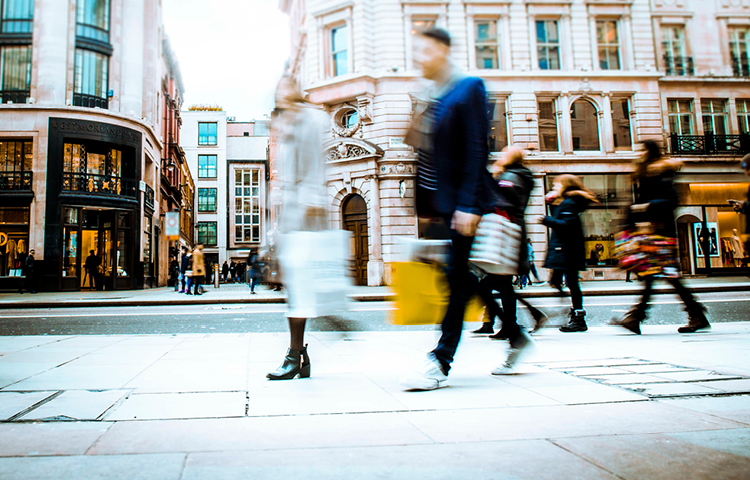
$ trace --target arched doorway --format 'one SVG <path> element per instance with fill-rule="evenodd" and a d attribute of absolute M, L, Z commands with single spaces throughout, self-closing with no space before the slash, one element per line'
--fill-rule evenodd
<path fill-rule="evenodd" d="M 367 285 L 367 266 L 369 254 L 368 239 L 367 212 L 367 206 L 363 197 L 357 194 L 354 194 L 347 197 L 342 204 L 343 228 L 353 233 L 354 273 L 354 278 L 357 285 Z"/>

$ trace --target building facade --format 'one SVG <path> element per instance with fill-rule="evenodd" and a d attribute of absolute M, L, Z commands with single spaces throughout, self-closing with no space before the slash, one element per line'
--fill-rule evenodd
<path fill-rule="evenodd" d="M 151 0 L 2 0 L 0 31 L 0 201 L 0 288 L 18 288 L 21 257 L 34 248 L 38 286 L 43 290 L 130 289 L 156 284 L 158 248 L 154 237 L 159 225 L 161 163 L 164 149 L 161 120 L 163 112 L 161 93 L 163 54 L 160 1 Z"/>
<path fill-rule="evenodd" d="M 746 109 L 749 90 L 750 4 L 747 0 L 712 2 L 689 0 L 282 0 L 280 6 L 290 17 L 293 46 L 289 69 L 311 102 L 322 105 L 331 117 L 331 133 L 324 150 L 329 166 L 330 213 L 333 226 L 355 232 L 356 275 L 360 284 L 388 284 L 400 237 L 418 237 L 414 206 L 415 155 L 402 141 L 410 121 L 415 99 L 425 86 L 413 61 L 413 36 L 433 26 L 445 28 L 453 36 L 452 59 L 461 70 L 484 79 L 488 92 L 491 160 L 508 144 L 524 148 L 537 182 L 526 214 L 539 216 L 547 211 L 542 198 L 557 174 L 578 174 L 601 200 L 583 215 L 590 266 L 583 279 L 620 279 L 613 257 L 614 235 L 624 220 L 634 196 L 630 176 L 638 142 L 653 138 L 685 162 L 679 181 L 681 205 L 677 211 L 683 272 L 690 274 L 738 271 L 741 263 L 723 245 L 744 220 L 729 209 L 725 199 L 744 196 L 746 182 L 738 167 L 739 159 L 750 150 Z M 547 230 L 532 223 L 527 228 L 540 266 L 547 245 Z M 696 240 L 701 229 L 714 230 L 715 242 L 708 265 Z"/>

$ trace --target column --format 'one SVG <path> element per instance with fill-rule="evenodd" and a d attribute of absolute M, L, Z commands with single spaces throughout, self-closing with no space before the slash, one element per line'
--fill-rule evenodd
<path fill-rule="evenodd" d="M 558 100 L 558 111 L 556 112 L 558 125 L 558 129 L 560 136 L 559 142 L 561 151 L 566 154 L 572 154 L 573 152 L 571 123 L 570 112 L 570 92 L 562 92 Z"/>
<path fill-rule="evenodd" d="M 614 152 L 613 128 L 611 104 L 611 92 L 604 92 L 602 95 L 602 108 L 600 117 L 601 119 L 601 128 L 600 126 L 602 148 L 605 152 L 610 153 Z"/>
<path fill-rule="evenodd" d="M 368 260 L 368 286 L 378 286 L 383 283 L 384 269 L 384 263 L 382 257 L 381 207 L 379 181 L 377 175 L 369 175 L 371 200 L 370 203 L 370 228 L 371 248 L 370 257 Z"/>
<path fill-rule="evenodd" d="M 143 105 L 143 84 L 144 70 L 143 66 L 144 56 L 144 0 L 129 0 L 123 3 L 121 20 L 123 29 L 128 31 L 127 40 L 124 35 L 121 41 L 121 67 L 120 76 L 121 80 L 120 93 L 121 104 L 119 112 L 140 119 Z"/>

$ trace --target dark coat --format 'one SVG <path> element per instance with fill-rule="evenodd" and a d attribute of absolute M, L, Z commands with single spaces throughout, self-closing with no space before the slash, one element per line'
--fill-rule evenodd
<path fill-rule="evenodd" d="M 552 215 L 544 217 L 543 224 L 551 230 L 550 238 L 544 267 L 552 269 L 582 271 L 586 269 L 586 257 L 583 228 L 580 216 L 587 208 L 591 201 L 580 192 L 574 191 L 567 193 L 561 203 L 552 207 Z"/>
<path fill-rule="evenodd" d="M 434 209 L 443 216 L 451 216 L 456 210 L 467 213 L 483 214 L 481 195 L 483 188 L 481 178 L 483 174 L 487 174 L 489 122 L 487 116 L 486 90 L 482 79 L 474 77 L 466 77 L 461 79 L 442 97 L 438 101 L 434 108 L 434 123 L 432 132 L 433 148 L 433 161 L 436 172 L 437 186 Z"/>
<path fill-rule="evenodd" d="M 667 237 L 676 238 L 677 232 L 674 212 L 680 203 L 674 184 L 674 180 L 680 163 L 676 161 L 666 160 L 660 160 L 649 166 L 643 176 L 637 180 L 635 195 L 635 204 L 649 204 L 644 212 L 631 212 L 629 222 L 633 227 L 635 223 L 650 223 L 654 229 L 654 233 Z"/>
<path fill-rule="evenodd" d="M 22 274 L 28 277 L 34 275 L 34 264 L 35 260 L 32 255 L 27 255 L 24 262 L 22 269 Z"/>
<path fill-rule="evenodd" d="M 190 267 L 190 260 L 187 254 L 188 253 L 183 253 L 181 257 L 180 269 L 180 273 L 184 274 Z"/>

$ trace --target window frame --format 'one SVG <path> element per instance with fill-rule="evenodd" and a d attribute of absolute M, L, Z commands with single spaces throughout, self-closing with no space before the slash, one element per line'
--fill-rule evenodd
<path fill-rule="evenodd" d="M 218 230 L 216 221 L 205 221 L 196 223 L 197 235 L 196 244 L 200 244 L 213 247 L 218 245 Z"/>
<path fill-rule="evenodd" d="M 502 26 L 499 18 L 479 17 L 475 17 L 472 22 L 473 48 L 474 52 L 472 69 L 481 70 L 496 70 L 500 69 L 502 65 L 501 56 L 501 47 L 500 43 Z M 479 50 L 483 48 L 494 48 L 493 67 L 479 67 Z M 478 24 L 494 24 L 495 30 L 495 37 L 483 42 L 479 42 L 478 31 Z"/>
<path fill-rule="evenodd" d="M 536 62 L 535 69 L 542 70 L 562 70 L 562 58 L 561 51 L 562 47 L 561 28 L 560 30 L 561 23 L 560 18 L 552 18 L 543 17 L 539 18 L 534 18 L 535 26 L 534 33 L 534 37 L 536 57 Z M 539 24 L 543 22 L 544 26 L 545 37 L 548 34 L 546 26 L 549 22 L 554 22 L 557 32 L 557 42 L 554 43 L 547 41 L 540 44 L 539 39 Z M 549 48 L 557 48 L 557 68 L 543 68 L 541 64 L 542 58 L 539 53 L 540 48 L 546 48 L 546 54 L 545 58 L 549 66 Z"/>
<path fill-rule="evenodd" d="M 2 9 L 0 12 L 0 34 L 23 35 L 31 35 L 33 31 L 35 0 L 2 0 L 0 2 Z M 17 8 L 12 10 L 19 10 L 18 16 L 8 17 L 8 3 L 14 4 Z M 6 28 L 6 26 L 12 26 L 17 24 L 17 28 Z"/>
<path fill-rule="evenodd" d="M 350 68 L 349 59 L 351 48 L 351 41 L 350 26 L 348 22 L 343 22 L 333 25 L 328 28 L 328 52 L 329 76 L 332 78 L 346 75 L 350 73 Z M 345 29 L 343 37 L 346 39 L 346 47 L 341 49 L 336 49 L 335 38 L 336 40 L 336 32 L 341 29 Z M 338 71 L 339 62 L 337 60 L 337 56 L 345 54 L 345 59 L 344 63 L 346 69 L 343 73 Z"/>
<path fill-rule="evenodd" d="M 109 82 L 109 66 L 110 56 L 93 50 L 77 47 L 75 51 L 74 76 L 74 83 L 73 94 L 97 98 L 105 100 L 108 98 Z M 95 59 L 103 59 L 102 65 L 103 67 L 102 72 L 98 72 L 90 78 L 96 81 L 98 76 L 101 75 L 102 91 L 99 95 L 89 92 L 82 92 L 84 84 L 83 79 L 85 66 L 83 63 L 85 54 Z M 90 81 L 85 83 L 91 84 Z"/>
<path fill-rule="evenodd" d="M 695 111 L 695 103 L 693 99 L 689 98 L 667 98 L 667 112 L 669 129 L 670 135 L 687 136 L 697 135 L 694 115 Z M 682 133 L 683 118 L 687 118 L 689 122 L 689 129 L 690 133 Z M 689 106 L 689 111 L 683 111 L 679 109 L 681 102 L 687 102 Z M 673 124 L 672 119 L 676 119 L 680 131 L 676 132 L 672 129 Z M 675 102 L 674 104 L 679 108 L 674 112 L 670 111 L 670 102 Z"/>
<path fill-rule="evenodd" d="M 233 229 L 233 237 L 236 244 L 260 243 L 263 237 L 263 206 L 264 198 L 263 183 L 264 169 L 259 165 L 245 165 L 237 165 L 233 170 L 233 215 L 231 225 Z M 249 175 L 249 183 L 245 182 L 245 175 Z M 250 234 L 250 240 L 246 239 L 248 230 Z M 239 228 L 242 235 L 237 235 Z M 236 181 L 239 176 L 239 183 Z M 250 193 L 246 194 L 249 188 Z"/>
<path fill-rule="evenodd" d="M 735 76 L 745 77 L 750 76 L 750 26 L 746 25 L 727 25 L 727 31 L 729 50 L 729 57 L 731 66 Z M 735 32 L 745 31 L 745 39 L 736 38 Z M 744 46 L 744 57 L 742 50 L 741 46 Z"/>
<path fill-rule="evenodd" d="M 750 134 L 750 98 L 737 98 L 735 101 L 737 115 L 738 127 L 738 134 L 742 135 L 746 135 Z M 742 109 L 741 110 L 740 105 L 742 105 Z"/>
<path fill-rule="evenodd" d="M 198 178 L 213 179 L 217 179 L 218 167 L 218 155 L 214 154 L 198 154 Z M 205 159 L 207 163 L 205 166 L 201 166 L 201 159 Z M 212 166 L 208 160 L 213 159 L 213 164 Z M 213 175 L 210 175 L 212 169 L 213 171 Z M 202 175 L 202 172 L 205 172 L 205 175 Z"/>
<path fill-rule="evenodd" d="M 111 0 L 76 0 L 76 34 L 77 38 L 108 44 L 110 40 L 111 22 L 112 9 Z M 104 16 L 104 25 L 99 25 L 92 23 L 87 23 L 86 14 L 86 7 L 90 3 L 94 3 L 101 1 L 107 7 Z"/>
<path fill-rule="evenodd" d="M 561 140 L 560 121 L 559 99 L 555 97 L 541 96 L 537 96 L 536 100 L 537 114 L 537 130 L 539 151 L 543 153 L 560 153 L 563 149 Z M 551 128 L 551 122 L 554 122 L 555 136 L 557 147 L 556 149 L 549 149 L 543 148 L 543 141 L 542 128 Z M 539 105 L 542 103 L 550 103 L 552 106 L 552 119 L 544 118 L 541 117 L 542 110 Z M 550 121 L 550 125 L 544 126 L 543 124 Z"/>
<path fill-rule="evenodd" d="M 33 50 L 31 45 L 0 45 L 0 96 L 1 94 L 0 103 L 6 103 L 10 102 L 19 103 L 18 100 L 24 100 L 24 104 L 30 95 L 30 90 L 32 66 L 32 54 Z M 11 71 L 9 77 L 13 78 L 15 73 L 17 77 L 12 80 L 20 80 L 21 75 L 25 76 L 25 88 L 7 88 L 5 84 L 9 81 L 6 77 L 7 63 L 7 59 L 6 55 L 17 50 L 20 52 L 12 59 L 21 61 L 11 63 Z M 17 87 L 16 82 L 11 82 L 13 87 Z M 25 63 L 23 61 L 25 55 Z M 25 52 L 20 51 L 25 50 Z"/>
<path fill-rule="evenodd" d="M 198 146 L 218 146 L 218 122 L 198 122 Z M 207 130 L 205 134 L 201 133 L 201 128 L 205 125 Z M 214 130 L 213 136 L 210 131 L 210 128 L 213 124 Z M 205 137 L 205 140 L 202 140 L 202 137 Z M 213 137 L 213 144 L 211 141 Z"/>
<path fill-rule="evenodd" d="M 729 103 L 727 99 L 715 98 L 701 98 L 700 105 L 701 103 L 701 120 L 703 127 L 704 135 L 727 135 L 729 132 Z M 723 133 L 716 133 L 716 119 L 720 117 L 723 122 Z M 707 132 L 706 127 L 706 119 L 710 118 L 712 132 Z M 722 111 L 715 111 L 714 108 L 715 102 L 721 102 L 722 107 Z M 707 105 L 710 107 L 706 110 Z"/>
<path fill-rule="evenodd" d="M 199 187 L 197 196 L 198 200 L 198 213 L 217 213 L 217 201 L 218 189 L 214 187 Z"/>
<path fill-rule="evenodd" d="M 594 20 L 594 35 L 596 40 L 595 49 L 597 70 L 623 70 L 622 40 L 621 27 L 621 23 L 619 18 L 603 17 L 599 17 Z M 605 27 L 610 23 L 614 24 L 615 33 L 617 38 L 615 43 L 600 43 L 599 27 L 602 23 Z M 616 48 L 617 58 L 617 68 L 612 68 L 609 64 L 610 56 L 609 51 Z M 600 52 L 603 49 L 607 50 L 606 68 L 603 63 Z M 605 28 L 605 39 L 609 30 Z"/>
<path fill-rule="evenodd" d="M 612 126 L 612 147 L 614 152 L 632 152 L 634 145 L 633 138 L 634 140 L 633 119 L 633 98 L 630 96 L 613 96 L 610 100 L 610 112 L 612 120 L 611 124 Z M 616 138 L 615 120 L 614 116 L 615 110 L 612 106 L 618 102 L 624 102 L 627 106 L 628 132 L 630 140 L 630 145 L 627 147 L 619 147 L 615 144 L 617 143 Z"/>
<path fill-rule="evenodd" d="M 506 95 L 488 95 L 488 106 L 491 110 L 488 109 L 489 132 L 488 139 L 488 146 L 490 154 L 501 152 L 503 148 L 511 144 L 510 123 L 508 120 L 509 104 L 509 97 Z M 505 132 L 504 143 L 499 149 L 495 145 L 495 149 L 492 148 L 492 137 L 493 123 L 504 124 Z M 497 113 L 497 104 L 502 102 L 503 106 L 501 115 L 502 119 L 495 120 L 495 115 Z M 494 141 L 497 146 L 497 140 Z"/>

